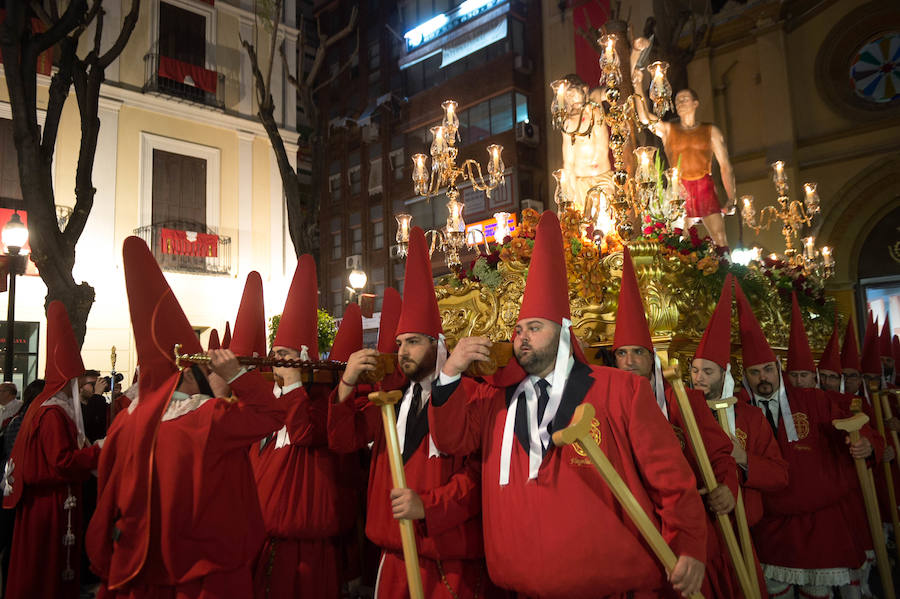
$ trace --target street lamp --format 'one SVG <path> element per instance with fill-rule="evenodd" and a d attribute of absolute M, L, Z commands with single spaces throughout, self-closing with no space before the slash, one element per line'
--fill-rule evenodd
<path fill-rule="evenodd" d="M 17 212 L 16 210 L 3 228 L 1 238 L 7 250 L 9 269 L 9 286 L 7 328 L 6 349 L 4 368 L 4 382 L 12 382 L 14 355 L 14 341 L 16 277 L 18 273 L 18 265 L 20 252 L 28 239 L 28 231 Z"/>
<path fill-rule="evenodd" d="M 361 291 L 365 288 L 367 281 L 367 276 L 365 272 L 359 269 L 353 269 L 348 276 L 348 281 L 353 292 L 357 297 L 358 302 Z"/>

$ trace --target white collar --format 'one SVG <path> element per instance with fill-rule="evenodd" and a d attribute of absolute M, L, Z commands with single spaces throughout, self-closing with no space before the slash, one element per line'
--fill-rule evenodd
<path fill-rule="evenodd" d="M 169 403 L 161 421 L 167 421 L 175 419 L 187 414 L 199 408 L 211 398 L 210 396 L 203 394 L 188 395 L 177 390 L 173 392 L 172 399 Z"/>
<path fill-rule="evenodd" d="M 409 413 L 411 409 L 411 399 L 415 384 L 420 384 L 422 391 L 422 400 L 419 414 L 426 409 L 430 398 L 432 387 L 432 383 L 435 379 L 435 375 L 439 375 L 439 371 L 436 370 L 433 374 L 426 377 L 421 381 L 411 381 L 405 392 L 399 407 L 396 425 L 400 451 L 403 452 L 405 445 L 405 440 L 406 424 L 409 418 Z M 437 457 L 441 455 L 435 445 L 429 431 L 428 437 L 429 451 L 428 458 Z"/>

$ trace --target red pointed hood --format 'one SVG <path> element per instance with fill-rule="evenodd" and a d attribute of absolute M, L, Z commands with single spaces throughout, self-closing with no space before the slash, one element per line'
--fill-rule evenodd
<path fill-rule="evenodd" d="M 787 362 L 787 371 L 806 371 L 815 372 L 816 368 L 803 322 L 802 317 L 797 298 L 796 292 L 792 292 L 792 313 Z"/>
<path fill-rule="evenodd" d="M 653 353 L 654 350 L 640 291 L 629 249 L 626 245 L 623 249 L 623 261 L 622 276 L 616 318 L 616 325 L 612 350 L 614 351 L 623 346 L 640 346 Z"/>
<path fill-rule="evenodd" d="M 883 324 L 879 338 L 879 356 L 888 358 L 892 357 L 891 336 L 889 328 L 889 321 L 887 316 L 885 316 L 885 320 Z"/>
<path fill-rule="evenodd" d="M 818 366 L 819 370 L 827 370 L 835 372 L 839 374 L 842 372 L 842 368 L 839 341 L 839 334 L 837 322 L 836 320 L 832 333 L 819 361 Z"/>
<path fill-rule="evenodd" d="M 47 346 L 46 351 L 45 386 L 43 390 L 31 403 L 24 417 L 10 457 L 20 475 L 12 486 L 13 492 L 4 498 L 3 505 L 7 508 L 14 508 L 21 497 L 24 486 L 21 473 L 25 471 L 24 463 L 28 456 L 26 448 L 30 444 L 34 434 L 34 419 L 41 410 L 44 402 L 66 388 L 72 379 L 81 376 L 85 370 L 71 324 L 64 306 L 60 301 L 52 301 L 48 307 L 47 314 Z"/>
<path fill-rule="evenodd" d="M 872 319 L 871 314 L 868 320 L 863 343 L 861 362 L 861 372 L 865 374 L 876 374 L 881 376 L 882 372 L 882 366 L 879 354 L 879 342 L 877 330 L 877 326 Z"/>
<path fill-rule="evenodd" d="M 211 350 L 214 349 L 221 349 L 221 345 L 217 329 L 213 328 L 210 332 L 207 349 Z"/>
<path fill-rule="evenodd" d="M 895 384 L 900 383 L 900 337 L 894 335 L 892 339 L 892 352 L 894 363 Z"/>
<path fill-rule="evenodd" d="M 732 284 L 732 275 L 728 272 L 725 279 L 719 300 L 695 353 L 695 358 L 706 359 L 718 364 L 721 368 L 726 369 L 730 361 L 731 347 Z"/>
<path fill-rule="evenodd" d="M 745 369 L 756 365 L 776 361 L 775 354 L 769 345 L 761 328 L 739 283 L 735 279 L 735 294 L 737 301 L 742 349 L 743 366 Z"/>
<path fill-rule="evenodd" d="M 221 342 L 221 349 L 229 349 L 231 344 L 232 336 L 230 322 L 227 320 Z"/>
<path fill-rule="evenodd" d="M 560 223 L 555 213 L 551 211 L 545 211 L 538 222 L 533 250 L 523 297 L 517 321 L 529 318 L 542 318 L 561 324 L 563 319 L 571 319 L 566 268 Z"/>
<path fill-rule="evenodd" d="M 345 362 L 349 359 L 350 355 L 363 347 L 363 337 L 362 318 L 360 306 L 355 303 L 351 303 L 347 307 L 333 343 L 329 357 L 330 360 Z"/>
<path fill-rule="evenodd" d="M 392 287 L 387 287 L 384 292 L 377 345 L 377 350 L 382 353 L 397 353 L 396 336 L 396 331 L 400 316 L 402 304 L 402 299 L 398 291 Z"/>
<path fill-rule="evenodd" d="M 101 521 L 111 513 L 128 522 L 130 534 L 119 542 L 115 569 L 110 571 L 108 587 L 114 589 L 121 587 L 139 573 L 147 557 L 151 527 L 150 492 L 153 474 L 152 461 L 160 420 L 181 377 L 173 358 L 173 345 L 182 344 L 182 353 L 196 353 L 202 351 L 199 341 L 149 249 L 143 240 L 133 236 L 126 239 L 123 246 L 124 273 L 140 374 L 139 381 L 139 403 L 125 424 L 130 432 L 120 442 L 108 479 L 118 484 L 106 484 L 98 498 L 98 506 L 107 506 L 94 517 Z"/>
<path fill-rule="evenodd" d="M 843 341 L 841 352 L 841 369 L 852 369 L 861 372 L 861 362 L 859 348 L 853 324 L 852 317 L 848 322 Z"/>
<path fill-rule="evenodd" d="M 278 327 L 273 346 L 282 346 L 300 350 L 302 345 L 307 347 L 309 359 L 315 361 L 319 360 L 318 351 L 318 287 L 316 265 L 312 255 L 304 254 L 299 258 Z"/>
<path fill-rule="evenodd" d="M 237 356 L 267 355 L 266 332 L 266 324 L 264 310 L 263 288 L 261 278 L 258 272 L 252 270 L 247 277 L 238 312 L 235 321 L 234 333 L 229 347 Z"/>
<path fill-rule="evenodd" d="M 443 333 L 441 319 L 434 288 L 434 284 L 430 258 L 426 245 L 424 233 L 420 227 L 413 227 L 410 233 L 405 275 L 403 300 L 399 321 L 396 328 L 395 335 L 411 333 L 424 334 L 436 339 Z"/>

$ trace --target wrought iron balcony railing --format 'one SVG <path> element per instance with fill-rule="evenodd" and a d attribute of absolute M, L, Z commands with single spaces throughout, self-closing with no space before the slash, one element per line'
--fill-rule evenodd
<path fill-rule="evenodd" d="M 156 51 L 152 51 L 144 56 L 145 68 L 145 83 L 143 89 L 144 93 L 155 93 L 167 95 L 179 100 L 196 103 L 224 110 L 225 75 L 211 70 L 163 55 Z"/>
<path fill-rule="evenodd" d="M 229 275 L 231 270 L 231 237 L 220 235 L 214 229 L 201 224 L 189 221 L 168 221 L 134 229 L 134 234 L 142 238 L 148 245 L 163 271 L 211 275 Z"/>

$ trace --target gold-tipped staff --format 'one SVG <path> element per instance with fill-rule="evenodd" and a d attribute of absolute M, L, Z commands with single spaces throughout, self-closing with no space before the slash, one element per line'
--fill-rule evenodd
<path fill-rule="evenodd" d="M 887 554 L 881 519 L 875 489 L 867 473 L 868 471 L 863 459 L 853 458 L 862 491 L 866 512 L 874 547 L 878 569 L 886 599 L 895 599 L 894 589 L 890 565 Z M 831 421 L 836 429 L 848 432 L 851 443 L 857 442 L 860 438 L 859 430 L 869 421 L 868 417 L 863 413 L 858 413 L 851 417 Z"/>
<path fill-rule="evenodd" d="M 710 493 L 719 486 L 713 470 L 680 375 L 680 370 L 677 360 L 671 360 L 668 367 L 664 367 L 663 374 L 675 391 L 678 403 L 691 444 L 706 488 Z M 724 540 L 742 591 L 745 597 L 754 598 L 758 596 L 754 592 L 756 588 L 746 567 L 746 561 L 741 552 L 729 516 L 725 514 L 716 514 L 717 524 Z"/>
<path fill-rule="evenodd" d="M 373 392 L 368 395 L 368 399 L 374 404 L 380 406 L 392 478 L 393 486 L 398 489 L 407 488 L 403 461 L 396 426 L 396 418 L 394 406 L 402 397 L 402 391 L 398 390 Z M 424 599 L 424 594 L 419 565 L 413 522 L 408 519 L 399 519 L 398 523 L 400 527 L 402 546 L 409 590 L 410 599 Z"/>
<path fill-rule="evenodd" d="M 893 417 L 888 395 L 878 390 L 878 381 L 869 381 L 869 389 L 876 421 L 876 428 L 883 438 L 887 439 L 884 416 L 891 418 Z M 898 511 L 892 468 L 892 463 L 897 464 L 897 458 L 891 461 L 882 461 L 888 499 L 889 514 L 894 531 L 900 531 L 900 515 Z M 892 430 L 890 438 L 893 442 L 895 454 L 898 450 L 898 437 L 897 432 Z M 898 560 L 900 560 L 900 544 L 896 548 Z"/>
<path fill-rule="evenodd" d="M 735 508 L 735 519 L 737 524 L 738 534 L 746 570 L 751 580 L 756 596 L 761 596 L 756 570 L 755 554 L 740 486 L 739 485 Z M 730 436 L 730 431 L 728 426 L 727 409 L 739 401 L 734 397 L 706 401 L 711 409 L 715 410 L 720 425 L 726 434 Z"/>
<path fill-rule="evenodd" d="M 591 423 L 595 415 L 595 407 L 588 403 L 583 403 L 576 408 L 570 425 L 564 429 L 553 433 L 552 438 L 555 445 L 560 447 L 564 445 L 577 444 L 589 458 L 604 480 L 609 488 L 667 572 L 672 572 L 678 559 L 627 485 L 613 466 L 590 433 Z M 700 592 L 691 595 L 691 599 L 704 599 Z"/>

